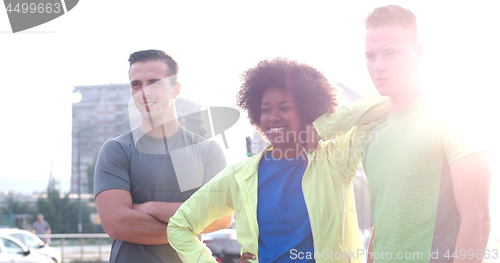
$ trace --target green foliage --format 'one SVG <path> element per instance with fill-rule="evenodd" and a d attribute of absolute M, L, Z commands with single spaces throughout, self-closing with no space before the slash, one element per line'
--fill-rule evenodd
<path fill-rule="evenodd" d="M 50 224 L 52 233 L 56 234 L 63 233 L 78 233 L 78 199 L 70 199 L 68 195 L 61 195 L 55 180 L 51 180 L 48 185 L 47 190 L 47 198 L 39 197 L 36 203 L 36 207 L 33 205 L 30 206 L 28 202 L 20 202 L 14 200 L 14 194 L 10 193 L 6 200 L 6 205 L 0 209 L 0 214 L 3 218 L 1 224 L 15 226 L 14 221 L 7 218 L 7 215 L 23 214 L 31 214 L 35 220 L 37 212 L 43 214 L 46 221 Z M 93 225 L 90 220 L 90 213 L 96 213 L 95 206 L 90 207 L 89 205 L 94 203 L 86 200 L 82 200 L 81 205 L 82 233 L 88 233 L 103 232 L 102 227 Z"/>
<path fill-rule="evenodd" d="M 74 200 L 70 199 L 66 194 L 62 199 L 58 190 L 54 190 L 48 194 L 47 198 L 39 198 L 37 202 L 38 212 L 43 214 L 45 218 L 50 225 L 52 233 L 78 233 L 78 199 Z M 82 218 L 82 233 L 93 233 L 94 228 L 90 220 L 90 209 L 85 201 L 81 203 Z"/>
<path fill-rule="evenodd" d="M 70 199 L 68 195 L 64 195 L 62 199 L 60 193 L 55 187 L 48 187 L 47 198 L 38 198 L 37 203 L 38 213 L 42 213 L 45 219 L 51 226 L 52 233 L 78 233 L 78 199 Z M 93 233 L 94 228 L 90 221 L 90 216 L 91 210 L 86 201 L 82 201 L 81 205 L 82 223 L 82 233 Z"/>
<path fill-rule="evenodd" d="M 35 214 L 36 212 L 34 208 L 30 207 L 29 207 L 28 203 L 15 201 L 13 197 L 13 196 L 12 192 L 7 198 L 6 202 L 7 204 L 5 208 L 4 206 L 1 210 L 1 214 L 6 214 L 4 215 L 12 214 L 10 215 L 17 214 Z"/>
<path fill-rule="evenodd" d="M 21 223 L 21 222 L 12 217 L 15 215 L 26 214 L 34 216 L 36 212 L 36 208 L 32 205 L 30 206 L 28 202 L 23 202 L 15 201 L 14 197 L 14 193 L 10 192 L 5 201 L 5 205 L 0 210 L 0 225 L 3 225 L 13 227 L 22 227 L 22 225 L 16 225 Z"/>

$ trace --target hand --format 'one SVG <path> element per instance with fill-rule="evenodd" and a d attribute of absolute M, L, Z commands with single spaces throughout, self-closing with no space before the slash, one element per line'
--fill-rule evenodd
<path fill-rule="evenodd" d="M 168 223 L 168 221 L 164 221 L 152 215 L 153 207 L 153 206 L 152 202 L 144 202 L 146 203 L 137 204 L 133 204 L 132 207 L 133 210 L 136 210 L 140 212 L 145 213 L 150 215 L 159 221 L 164 223 Z"/>
<path fill-rule="evenodd" d="M 319 142 L 320 138 L 317 132 L 312 124 L 307 124 L 305 128 L 306 128 L 307 138 L 306 144 L 306 148 L 308 151 L 309 152 L 316 150 Z"/>
<path fill-rule="evenodd" d="M 151 216 L 164 223 L 168 223 L 170 218 L 177 210 L 182 204 L 182 202 L 165 202 L 153 201 L 149 201 L 144 203 L 138 204 L 132 204 L 131 209 L 147 214 Z"/>
<path fill-rule="evenodd" d="M 256 258 L 253 254 L 247 253 L 243 253 L 241 257 L 238 261 L 238 263 L 252 263 L 246 260 L 247 259 L 255 260 Z"/>
<path fill-rule="evenodd" d="M 132 205 L 132 209 L 145 213 L 149 214 L 150 210 L 149 202 L 145 202 L 145 203 L 138 204 L 134 204 Z"/>

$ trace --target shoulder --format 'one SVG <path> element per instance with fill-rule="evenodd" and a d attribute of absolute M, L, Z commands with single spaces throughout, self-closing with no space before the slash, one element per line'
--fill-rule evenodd
<path fill-rule="evenodd" d="M 119 160 L 123 161 L 129 158 L 135 147 L 131 130 L 117 137 L 109 139 L 103 144 L 99 152 L 97 163 L 98 166 L 104 163 L 101 161 L 108 160 Z"/>
<path fill-rule="evenodd" d="M 131 144 L 132 146 L 134 145 L 133 140 L 133 136 L 132 131 L 128 131 L 128 132 L 122 134 L 114 138 L 109 139 L 103 144 L 102 149 L 110 149 L 108 148 L 115 149 L 125 149 L 130 148 Z"/>
<path fill-rule="evenodd" d="M 226 167 L 211 180 L 212 181 L 216 181 L 221 180 L 235 182 L 236 180 L 236 175 L 238 174 L 241 176 L 245 177 L 249 176 L 254 173 L 253 172 L 257 171 L 258 164 L 258 160 L 256 165 L 254 160 L 253 159 L 258 156 L 254 156 L 252 157 L 247 159 L 243 161 L 233 164 L 230 165 Z"/>
<path fill-rule="evenodd" d="M 234 163 L 226 167 L 224 170 L 228 170 L 235 174 L 251 174 L 257 171 L 261 160 L 263 157 L 264 151 L 266 151 L 266 149 L 264 149 L 261 153 L 257 154 L 239 162 Z"/>
<path fill-rule="evenodd" d="M 220 148 L 220 145 L 215 141 L 214 140 L 205 138 L 197 134 L 187 130 L 183 129 L 183 134 L 187 140 L 189 142 L 195 145 L 199 145 L 203 147 L 215 147 Z"/>
<path fill-rule="evenodd" d="M 113 141 L 120 144 L 128 144 L 133 143 L 133 136 L 134 130 L 132 130 L 127 132 L 126 132 L 114 138 L 109 139 L 108 141 Z"/>
<path fill-rule="evenodd" d="M 183 144 L 184 147 L 187 146 L 193 145 L 199 148 L 207 150 L 214 151 L 212 150 L 223 151 L 222 150 L 219 144 L 215 141 L 214 140 L 205 138 L 197 134 L 187 130 L 183 128 L 181 128 L 182 130 L 180 135 L 182 139 L 178 141 Z"/>
<path fill-rule="evenodd" d="M 259 154 L 249 157 L 249 158 L 239 162 L 232 165 L 234 170 L 237 171 L 235 172 L 241 171 L 249 167 L 258 167 L 258 165 L 262 156 Z"/>
<path fill-rule="evenodd" d="M 207 140 L 205 138 L 182 127 L 179 128 L 181 133 L 180 135 L 182 136 L 187 140 L 194 143 L 198 143 Z"/>

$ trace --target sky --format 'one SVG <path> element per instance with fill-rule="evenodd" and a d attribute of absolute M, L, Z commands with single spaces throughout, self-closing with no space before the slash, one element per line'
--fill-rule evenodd
<path fill-rule="evenodd" d="M 150 1 L 84 0 L 63 16 L 34 28 L 13 35 L 6 13 L 0 10 L 0 79 L 4 93 L 0 107 L 2 148 L 3 153 L 0 159 L 0 192 L 11 191 L 22 193 L 43 192 L 46 188 L 51 167 L 55 178 L 59 181 L 62 192 L 68 192 L 71 172 L 71 123 L 72 91 L 75 86 L 128 82 L 128 56 L 135 51 L 153 48 L 164 50 L 177 60 L 180 68 L 181 96 L 211 106 L 235 106 L 235 98 L 240 85 L 240 74 L 265 58 L 288 57 L 306 63 L 323 72 L 331 83 L 341 82 L 364 96 L 377 94 L 366 71 L 364 52 L 364 17 L 376 7 L 388 4 L 397 4 L 412 10 L 418 18 L 422 43 L 426 50 L 421 69 L 422 87 L 439 101 L 444 109 L 454 112 L 457 118 L 476 130 L 476 134 L 495 154 L 499 142 L 494 138 L 498 111 L 495 107 L 498 103 L 500 50 L 500 38 L 498 32 L 500 21 L 494 1 L 378 1 L 274 1 Z M 251 135 L 251 128 L 243 116 L 235 126 L 225 132 L 230 150 L 225 153 L 231 163 L 244 158 L 244 136 Z M 220 135 L 214 138 L 222 144 Z M 498 197 L 492 190 L 492 200 Z"/>

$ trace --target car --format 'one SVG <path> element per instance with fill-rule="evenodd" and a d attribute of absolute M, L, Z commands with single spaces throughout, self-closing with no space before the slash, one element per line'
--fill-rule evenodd
<path fill-rule="evenodd" d="M 60 251 L 46 244 L 39 238 L 31 232 L 25 230 L 14 228 L 0 228 L 0 234 L 5 234 L 10 236 L 20 241 L 25 245 L 31 250 L 48 257 L 51 259 L 53 263 L 61 263 L 61 255 Z"/>
<path fill-rule="evenodd" d="M 20 263 L 53 263 L 53 260 L 45 256 L 32 251 L 20 241 L 8 235 L 4 234 L 0 234 L 0 263 L 9 263 L 13 262 Z"/>
<path fill-rule="evenodd" d="M 224 263 L 229 262 L 233 262 L 240 258 L 241 245 L 237 242 L 236 229 L 229 229 L 222 229 L 211 233 L 203 234 L 203 241 L 206 245 L 212 252 L 212 255 L 220 262 Z"/>

